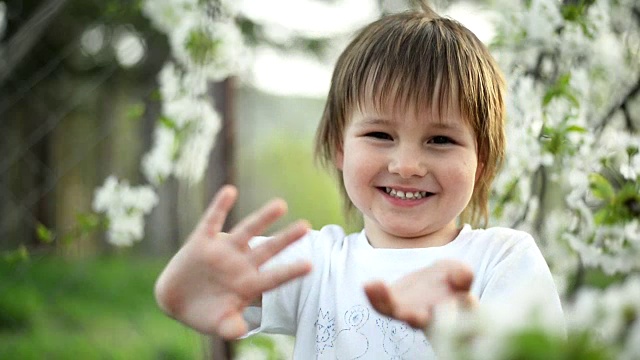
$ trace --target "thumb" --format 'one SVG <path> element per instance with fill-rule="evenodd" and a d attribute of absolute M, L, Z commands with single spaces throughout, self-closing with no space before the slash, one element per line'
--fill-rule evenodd
<path fill-rule="evenodd" d="M 474 275 L 470 268 L 463 264 L 455 264 L 451 269 L 448 276 L 448 282 L 455 291 L 466 291 L 470 290 L 473 281 Z"/>

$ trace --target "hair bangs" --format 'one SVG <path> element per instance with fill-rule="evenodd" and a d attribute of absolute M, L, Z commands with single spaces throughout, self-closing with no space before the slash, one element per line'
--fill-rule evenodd
<path fill-rule="evenodd" d="M 352 88 L 351 95 L 346 104 L 347 112 L 356 108 L 370 107 L 378 113 L 387 113 L 400 110 L 405 111 L 412 111 L 416 114 L 428 111 L 437 115 L 437 121 L 446 121 L 448 113 L 451 109 L 460 108 L 466 120 L 468 105 L 459 102 L 469 96 L 459 93 L 463 88 L 461 80 L 460 68 L 455 64 L 456 52 L 446 40 L 440 25 L 434 21 L 427 22 L 417 18 L 394 31 L 390 31 L 376 39 L 368 39 L 368 45 L 360 55 L 359 64 L 353 63 L 353 70 L 346 72 L 352 75 L 349 81 Z"/>

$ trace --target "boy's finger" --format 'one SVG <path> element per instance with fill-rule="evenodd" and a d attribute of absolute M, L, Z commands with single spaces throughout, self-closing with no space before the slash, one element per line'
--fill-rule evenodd
<path fill-rule="evenodd" d="M 307 261 L 303 261 L 283 266 L 262 272 L 256 279 L 254 288 L 256 293 L 260 294 L 273 289 L 289 281 L 307 274 L 311 271 L 312 267 L 311 263 Z"/>
<path fill-rule="evenodd" d="M 199 225 L 200 231 L 204 231 L 208 238 L 216 236 L 221 231 L 228 214 L 233 206 L 237 198 L 237 189 L 231 185 L 225 185 L 218 191 L 206 210 Z"/>
<path fill-rule="evenodd" d="M 388 286 L 384 282 L 380 281 L 376 281 L 366 284 L 364 288 L 365 293 L 374 309 L 375 309 L 380 313 L 387 316 L 392 316 L 394 312 L 394 308 L 395 306 Z"/>
<path fill-rule="evenodd" d="M 241 246 L 246 246 L 246 244 L 252 237 L 263 234 L 268 228 L 273 223 L 287 212 L 287 205 L 282 199 L 275 199 L 270 201 L 261 208 L 254 212 L 234 226 L 230 232 L 239 241 Z"/>
<path fill-rule="evenodd" d="M 478 299 L 472 294 L 468 292 L 459 295 L 458 298 L 458 302 L 461 307 L 462 308 L 466 310 L 471 310 L 475 309 L 478 305 Z"/>
<path fill-rule="evenodd" d="M 227 316 L 221 320 L 216 328 L 218 334 L 225 339 L 229 340 L 233 340 L 245 334 L 248 330 L 247 324 L 244 319 L 240 313 L 235 313 Z"/>
<path fill-rule="evenodd" d="M 418 329 L 423 328 L 429 325 L 430 320 L 431 316 L 429 311 L 419 308 L 413 308 L 411 309 L 397 310 L 394 317 L 399 320 L 407 322 L 411 326 Z"/>
<path fill-rule="evenodd" d="M 309 230 L 310 226 L 308 222 L 304 221 L 298 221 L 283 231 L 278 233 L 271 239 L 254 248 L 252 254 L 253 262 L 258 266 L 262 265 L 271 258 L 285 248 L 305 235 Z"/>
<path fill-rule="evenodd" d="M 459 291 L 465 291 L 470 289 L 473 281 L 474 273 L 466 266 L 461 264 L 452 268 L 448 276 L 448 281 L 454 290 Z"/>

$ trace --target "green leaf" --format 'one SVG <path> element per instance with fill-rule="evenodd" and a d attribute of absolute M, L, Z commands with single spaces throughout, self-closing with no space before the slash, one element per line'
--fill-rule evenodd
<path fill-rule="evenodd" d="M 571 125 L 566 128 L 566 132 L 571 132 L 586 133 L 587 131 L 585 128 L 577 125 Z"/>
<path fill-rule="evenodd" d="M 555 84 L 550 87 L 545 94 L 543 98 L 543 105 L 545 106 L 549 104 L 554 98 L 564 98 L 568 100 L 573 105 L 577 107 L 579 106 L 579 102 L 573 93 L 573 90 L 570 85 L 571 75 L 570 73 L 563 75 L 559 77 Z"/>
<path fill-rule="evenodd" d="M 156 89 L 152 91 L 149 97 L 150 100 L 153 101 L 158 102 L 162 101 L 162 95 L 160 90 L 158 89 Z"/>
<path fill-rule="evenodd" d="M 620 220 L 631 220 L 640 217 L 640 184 L 631 181 L 624 184 L 615 197 L 612 205 L 616 207 L 618 210 Z"/>
<path fill-rule="evenodd" d="M 513 334 L 509 342 L 506 358 L 510 359 L 529 360 L 537 360 L 560 359 L 563 349 L 562 340 L 557 337 L 538 329 L 527 329 Z"/>
<path fill-rule="evenodd" d="M 2 260 L 7 263 L 11 264 L 15 264 L 21 262 L 27 261 L 29 258 L 29 254 L 28 250 L 24 245 L 20 245 L 17 249 L 10 251 L 4 252 L 2 255 Z"/>
<path fill-rule="evenodd" d="M 76 217 L 79 227 L 80 232 L 85 233 L 91 232 L 96 230 L 100 227 L 101 223 L 101 216 L 93 213 L 80 213 Z"/>
<path fill-rule="evenodd" d="M 600 174 L 596 173 L 589 174 L 590 188 L 592 192 L 595 197 L 602 200 L 609 201 L 614 198 L 615 194 L 615 190 L 609 181 L 605 177 Z"/>
<path fill-rule="evenodd" d="M 170 129 L 176 130 L 178 129 L 177 125 L 174 120 L 168 117 L 163 115 L 164 116 L 160 116 L 158 120 L 161 124 L 161 125 Z"/>
<path fill-rule="evenodd" d="M 141 119 L 145 112 L 146 108 L 144 103 L 137 103 L 135 104 L 130 106 L 127 113 L 127 117 L 128 119 L 133 121 Z"/>
<path fill-rule="evenodd" d="M 219 40 L 213 39 L 207 31 L 203 29 L 193 29 L 187 37 L 185 47 L 194 62 L 203 65 L 209 63 L 216 53 L 221 43 Z"/>
<path fill-rule="evenodd" d="M 52 243 L 55 237 L 52 231 L 44 225 L 40 223 L 39 222 L 36 226 L 36 233 L 38 240 L 46 244 Z"/>
<path fill-rule="evenodd" d="M 604 209 L 600 209 L 594 213 L 593 218 L 595 223 L 599 225 L 607 224 L 610 222 L 609 209 L 607 208 L 602 208 Z"/>
<path fill-rule="evenodd" d="M 602 360 L 615 358 L 612 353 L 612 349 L 601 343 L 589 332 L 580 332 L 576 331 L 569 334 L 568 339 L 546 332 L 542 329 L 531 328 L 519 331 L 514 333 L 509 337 L 505 354 L 500 359 L 519 360 L 571 360 L 575 359 L 586 360 Z"/>

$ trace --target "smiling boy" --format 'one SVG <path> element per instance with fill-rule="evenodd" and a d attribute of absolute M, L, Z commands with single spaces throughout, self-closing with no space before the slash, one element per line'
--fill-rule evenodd
<path fill-rule="evenodd" d="M 351 235 L 335 224 L 311 231 L 303 220 L 268 238 L 258 236 L 287 211 L 284 201 L 274 200 L 236 225 L 228 234 L 219 233 L 238 194 L 231 186 L 222 188 L 183 247 L 171 260 L 156 283 L 156 297 L 161 308 L 174 318 L 203 333 L 215 333 L 231 339 L 262 331 L 296 336 L 295 359 L 428 359 L 436 356 L 420 327 L 428 326 L 434 306 L 447 301 L 461 301 L 466 304 L 500 301 L 507 312 L 520 306 L 509 302 L 524 286 L 535 286 L 548 305 L 550 312 L 562 317 L 560 302 L 550 271 L 533 238 L 525 232 L 499 227 L 483 229 L 470 226 L 487 221 L 489 187 L 504 157 L 504 82 L 496 63 L 482 43 L 460 23 L 439 16 L 424 3 L 421 10 L 386 16 L 362 29 L 338 59 L 316 140 L 316 156 L 337 175 L 349 209 L 363 215 L 365 229 Z"/>

